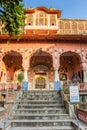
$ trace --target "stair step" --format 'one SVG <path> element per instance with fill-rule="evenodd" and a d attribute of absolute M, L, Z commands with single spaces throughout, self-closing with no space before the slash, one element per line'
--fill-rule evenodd
<path fill-rule="evenodd" d="M 70 119 L 68 114 L 20 114 L 22 115 L 18 114 L 15 114 L 15 115 L 14 119 L 18 119 L 23 120 L 23 119 L 27 120 L 25 119 L 32 120 L 38 120 L 43 119 L 41 120 L 46 120 L 55 119 L 53 120 L 62 119 Z"/>
<path fill-rule="evenodd" d="M 22 113 L 26 114 L 27 112 L 27 114 L 31 113 L 34 114 L 34 113 L 38 114 L 43 113 L 41 114 L 45 113 L 44 114 L 46 113 L 51 114 L 60 113 L 58 114 L 62 113 L 66 113 L 66 109 L 64 108 L 59 108 L 61 109 L 58 108 L 54 109 L 56 108 L 52 109 L 54 108 L 49 108 L 45 109 L 47 108 L 41 109 L 35 109 L 37 108 L 33 109 L 24 109 L 23 108 L 15 110 L 16 113 L 19 113 L 24 114 Z"/>
<path fill-rule="evenodd" d="M 59 102 L 53 101 L 45 101 L 47 102 L 43 101 L 29 101 L 31 102 L 27 101 L 21 101 L 21 104 L 19 101 L 20 106 L 22 104 L 23 105 L 27 105 L 25 104 L 31 105 L 36 104 L 37 105 L 41 104 L 42 105 L 49 104 L 47 105 L 52 104 L 62 104 L 62 101 L 57 101 Z"/>
<path fill-rule="evenodd" d="M 61 97 L 56 96 L 58 97 L 52 96 L 42 96 L 40 95 L 38 96 L 34 95 L 36 96 L 23 97 L 19 99 L 23 100 L 27 99 L 25 100 L 46 100 L 51 101 L 52 100 L 56 101 L 61 100 Z"/>
<path fill-rule="evenodd" d="M 57 95 L 58 93 L 58 96 L 60 92 L 59 91 L 51 90 L 53 91 L 49 90 L 51 91 L 43 90 L 34 90 L 36 91 L 32 90 L 31 92 L 31 90 L 28 92 L 24 92 L 23 96 L 24 95 Z"/>
<path fill-rule="evenodd" d="M 61 105 L 35 105 L 37 106 L 33 105 L 19 105 L 18 108 L 30 108 L 28 109 L 32 108 L 36 109 L 37 108 L 42 108 L 40 109 L 45 108 L 49 109 L 47 108 L 54 108 L 52 109 L 56 108 L 60 107 L 60 108 L 65 106 Z"/>
<path fill-rule="evenodd" d="M 42 126 L 44 127 L 14 127 L 10 129 L 13 130 L 76 130 L 71 126 L 49 126 L 51 127 L 47 126 Z"/>
<path fill-rule="evenodd" d="M 11 123 L 11 129 L 9 130 L 75 130 L 73 126 L 72 128 L 72 121 L 68 114 L 67 115 L 66 108 L 65 109 L 64 104 L 61 97 L 60 92 L 56 91 L 49 91 L 43 90 L 45 91 L 40 90 L 39 92 L 38 90 L 36 91 L 23 92 L 23 94 L 17 102 L 18 103 L 17 108 L 14 112 L 12 116 L 9 119 L 9 120 Z"/>
<path fill-rule="evenodd" d="M 50 100 L 25 100 L 27 99 L 23 100 L 22 99 L 21 103 L 36 103 L 34 104 L 39 103 L 58 103 L 58 101 L 61 101 L 62 103 L 62 100 L 54 101 L 55 100 L 48 101 Z M 20 101 L 19 102 L 20 104 Z"/>
<path fill-rule="evenodd" d="M 19 104 L 18 106 L 22 107 L 20 106 L 24 107 L 22 106 L 27 107 L 60 107 L 58 106 L 63 107 L 64 107 L 64 104 L 60 103 L 55 103 L 57 104 Z"/>
<path fill-rule="evenodd" d="M 11 121 L 11 125 L 14 127 L 23 127 L 36 126 L 36 127 L 39 126 L 71 126 L 71 121 L 67 119 L 68 120 L 15 120 Z"/>
<path fill-rule="evenodd" d="M 47 97 L 51 96 L 52 98 L 52 96 L 56 97 L 60 97 L 60 94 L 55 92 L 56 93 L 52 93 L 46 92 L 48 93 L 26 93 L 22 95 L 26 97 L 33 96 L 35 96 L 33 97 L 38 96 L 47 96 Z"/>
<path fill-rule="evenodd" d="M 22 100 L 26 98 L 27 99 L 33 100 L 34 99 L 39 100 L 37 99 L 46 100 L 51 100 L 51 99 L 53 100 L 57 100 L 61 98 L 61 97 L 58 91 L 30 91 L 28 92 L 24 92 L 24 93 L 21 98 Z"/>
<path fill-rule="evenodd" d="M 21 97 L 21 99 L 25 99 L 23 98 L 30 99 L 28 98 L 33 99 L 44 98 L 42 99 L 46 98 L 44 99 L 50 99 L 48 100 L 53 99 L 53 100 L 61 98 L 59 95 L 55 96 L 57 95 L 51 96 L 53 95 L 29 95 L 27 96 L 28 95 Z"/>

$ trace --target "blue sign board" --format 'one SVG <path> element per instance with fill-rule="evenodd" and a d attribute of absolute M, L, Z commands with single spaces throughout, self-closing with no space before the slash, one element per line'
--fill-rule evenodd
<path fill-rule="evenodd" d="M 27 91 L 28 91 L 28 81 L 23 81 L 22 84 L 22 90 Z"/>

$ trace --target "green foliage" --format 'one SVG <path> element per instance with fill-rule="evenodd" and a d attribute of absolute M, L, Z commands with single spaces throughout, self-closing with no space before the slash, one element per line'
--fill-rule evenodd
<path fill-rule="evenodd" d="M 60 74 L 59 78 L 61 79 L 59 80 L 65 80 L 66 78 L 64 74 Z"/>
<path fill-rule="evenodd" d="M 78 77 L 77 76 L 77 80 L 80 84 L 82 81 L 82 79 Z"/>
<path fill-rule="evenodd" d="M 69 88 L 65 88 L 67 89 L 64 89 L 64 93 L 67 94 L 69 94 Z"/>
<path fill-rule="evenodd" d="M 22 82 L 24 78 L 24 74 L 22 72 L 18 74 L 17 78 L 20 83 Z"/>
<path fill-rule="evenodd" d="M 24 21 L 25 17 L 24 12 L 24 6 L 21 2 L 23 1 L 21 0 L 0 0 L 0 19 L 2 22 L 4 26 L 3 29 L 4 31 L 9 33 L 10 36 L 16 35 L 19 36 L 21 32 L 21 28 L 25 27 L 24 26 Z"/>

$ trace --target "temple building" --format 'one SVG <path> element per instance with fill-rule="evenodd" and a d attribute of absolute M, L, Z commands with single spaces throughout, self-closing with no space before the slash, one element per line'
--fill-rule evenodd
<path fill-rule="evenodd" d="M 24 28 L 22 28 L 23 32 L 21 35 L 19 41 L 16 36 L 13 36 L 10 44 L 6 44 L 9 38 L 9 34 L 3 34 L 2 29 L 2 24 L 0 24 L 0 82 L 3 83 L 17 83 L 17 77 L 18 73 L 23 72 L 24 74 L 24 81 L 28 81 L 29 85 L 29 90 L 54 90 L 54 81 L 64 81 L 68 82 L 72 81 L 72 76 L 77 75 L 79 81 L 83 82 L 87 82 L 87 20 L 83 19 L 75 19 L 61 18 L 61 14 L 62 12 L 63 11 L 52 8 L 49 9 L 45 7 L 38 7 L 34 9 L 30 7 L 24 11 L 26 16 L 25 23 L 26 24 Z"/>

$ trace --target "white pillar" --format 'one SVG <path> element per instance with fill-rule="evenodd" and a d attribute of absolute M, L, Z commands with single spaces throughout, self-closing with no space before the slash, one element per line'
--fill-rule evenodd
<path fill-rule="evenodd" d="M 84 83 L 87 82 L 87 74 L 85 69 L 83 69 L 83 79 Z"/>
<path fill-rule="evenodd" d="M 82 57 L 82 65 L 83 69 L 82 67 L 83 73 L 83 82 L 87 82 L 87 78 L 86 65 L 86 56 L 84 51 L 84 47 L 81 51 Z"/>
<path fill-rule="evenodd" d="M 59 78 L 58 68 L 55 68 L 55 70 L 54 77 L 55 75 L 54 81 L 60 81 Z"/>
<path fill-rule="evenodd" d="M 24 68 L 24 81 L 28 81 L 28 68 Z"/>
<path fill-rule="evenodd" d="M 49 82 L 48 78 L 48 74 L 47 72 L 46 79 L 46 89 L 49 90 Z"/>

